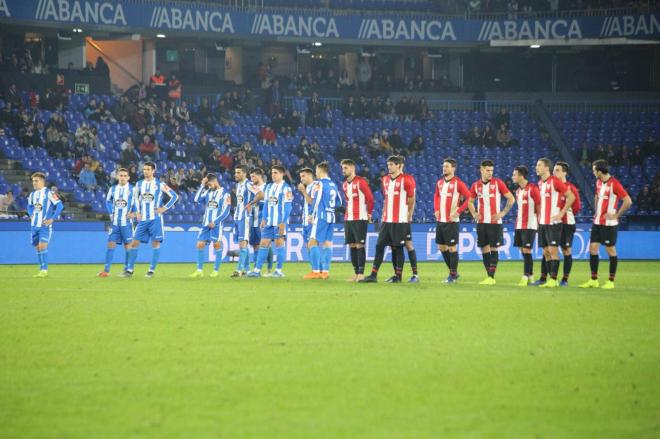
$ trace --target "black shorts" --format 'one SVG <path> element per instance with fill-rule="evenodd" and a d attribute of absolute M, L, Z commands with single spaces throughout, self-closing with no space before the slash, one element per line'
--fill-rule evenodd
<path fill-rule="evenodd" d="M 593 243 L 599 243 L 608 247 L 615 246 L 617 241 L 618 226 L 593 225 L 591 230 L 590 241 Z"/>
<path fill-rule="evenodd" d="M 532 249 L 534 245 L 534 242 L 536 237 L 537 231 L 532 229 L 516 229 L 514 235 L 514 247 L 522 247 Z"/>
<path fill-rule="evenodd" d="M 365 244 L 366 240 L 368 225 L 368 220 L 355 220 L 353 221 L 347 221 L 344 223 L 345 235 L 345 244 Z"/>
<path fill-rule="evenodd" d="M 559 246 L 561 235 L 562 224 L 553 224 L 551 225 L 539 225 L 539 231 L 538 229 L 539 237 L 539 246 L 543 248 L 551 246 Z"/>
<path fill-rule="evenodd" d="M 459 233 L 459 222 L 449 222 L 447 223 L 437 223 L 436 227 L 435 241 L 437 245 L 454 246 L 458 245 Z"/>
<path fill-rule="evenodd" d="M 481 223 L 477 225 L 477 243 L 478 247 L 486 247 L 484 246 L 496 247 L 496 248 L 502 245 L 503 241 L 503 233 L 501 224 L 485 224 Z"/>
<path fill-rule="evenodd" d="M 561 248 L 566 249 L 571 248 L 572 246 L 574 235 L 576 231 L 576 224 L 562 224 L 561 232 L 560 243 Z"/>
<path fill-rule="evenodd" d="M 411 227 L 409 223 L 382 223 L 379 232 L 377 243 L 377 245 L 391 246 L 392 247 L 405 245 L 405 242 L 412 239 L 411 232 Z"/>

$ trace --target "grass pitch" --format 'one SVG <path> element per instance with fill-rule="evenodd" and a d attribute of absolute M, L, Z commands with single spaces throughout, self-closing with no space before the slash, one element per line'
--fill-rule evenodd
<path fill-rule="evenodd" d="M 420 264 L 420 285 L 357 285 L 344 282 L 352 270 L 348 264 L 334 264 L 330 281 L 301 281 L 307 265 L 287 264 L 285 279 L 228 279 L 233 265 L 223 264 L 221 279 L 187 280 L 193 265 L 161 265 L 154 280 L 142 278 L 146 267 L 138 267 L 136 279 L 117 279 L 118 264 L 111 279 L 94 278 L 99 266 L 51 266 L 49 280 L 32 279 L 36 266 L 1 267 L 0 320 L 0 438 L 188 437 L 351 437 L 496 437 L 660 437 L 660 263 L 621 261 L 616 290 L 515 288 L 523 264 L 515 262 L 501 262 L 495 287 L 480 287 L 475 284 L 485 276 L 481 263 L 461 263 L 461 284 L 441 285 L 447 269 L 441 264 Z M 587 278 L 588 265 L 579 261 L 574 267 L 572 282 L 576 285 Z M 380 278 L 385 279 L 392 269 L 385 264 Z"/>

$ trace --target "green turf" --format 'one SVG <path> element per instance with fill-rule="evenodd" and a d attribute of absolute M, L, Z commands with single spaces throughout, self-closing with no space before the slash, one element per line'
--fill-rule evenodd
<path fill-rule="evenodd" d="M 51 266 L 49 280 L 31 279 L 35 266 L 0 267 L 3 284 L 0 295 L 0 438 L 200 437 L 376 437 L 507 437 L 660 437 L 660 263 L 620 262 L 617 289 L 611 291 L 564 288 L 551 291 L 511 286 L 520 278 L 521 262 L 502 263 L 496 287 L 477 287 L 484 274 L 481 264 L 461 264 L 462 282 L 458 285 L 441 285 L 446 269 L 438 263 L 420 265 L 423 283 L 416 285 L 358 285 L 345 283 L 350 266 L 335 263 L 332 281 L 301 281 L 305 265 L 288 264 L 285 279 L 228 279 L 232 267 L 224 265 L 220 279 L 187 280 L 192 265 L 160 265 L 155 279 L 143 279 L 144 266 L 133 279 L 110 278 L 94 278 L 99 266 Z M 575 263 L 573 283 L 586 279 L 587 264 Z"/>

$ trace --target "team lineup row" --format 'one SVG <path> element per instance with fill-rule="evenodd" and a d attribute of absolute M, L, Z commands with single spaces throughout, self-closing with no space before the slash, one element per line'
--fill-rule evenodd
<path fill-rule="evenodd" d="M 498 261 L 498 249 L 502 243 L 502 218 L 517 204 L 514 243 L 523 253 L 523 274 L 519 286 L 535 285 L 548 288 L 567 285 L 572 265 L 571 247 L 575 228 L 575 214 L 581 209 L 578 189 L 566 179 L 569 168 L 563 161 L 553 165 L 550 159 L 540 158 L 536 165 L 537 184 L 529 183 L 529 170 L 524 166 L 515 166 L 511 178 L 518 187 L 514 195 L 501 180 L 493 176 L 495 163 L 485 159 L 480 166 L 480 178 L 469 187 L 456 175 L 457 162 L 449 157 L 443 163 L 443 175 L 435 185 L 434 208 L 437 221 L 436 242 L 449 271 L 446 284 L 458 281 L 458 255 L 459 217 L 467 208 L 477 223 L 477 244 L 481 249 L 487 277 L 479 284 L 494 285 Z M 328 163 L 319 163 L 314 170 L 306 168 L 299 171 L 300 182 L 296 188 L 303 196 L 303 235 L 309 252 L 310 272 L 303 279 L 328 279 L 332 254 L 332 236 L 337 210 L 344 207 L 345 244 L 349 246 L 354 275 L 350 280 L 358 282 L 375 282 L 387 247 L 391 248 L 394 273 L 386 282 L 401 282 L 406 250 L 413 273 L 408 282 L 419 282 L 416 256 L 411 237 L 411 226 L 416 200 L 415 178 L 404 172 L 404 159 L 398 155 L 387 158 L 387 174 L 380 180 L 384 204 L 371 273 L 365 276 L 367 226 L 372 220 L 374 198 L 366 180 L 356 174 L 356 164 L 348 159 L 341 162 L 343 177 L 342 190 L 330 179 Z M 239 243 L 238 264 L 231 277 L 261 277 L 264 264 L 268 262 L 269 271 L 264 276 L 283 277 L 286 231 L 294 197 L 292 188 L 284 179 L 285 169 L 278 165 L 270 169 L 271 182 L 267 183 L 264 171 L 239 165 L 235 170 L 235 206 L 233 216 L 235 236 Z M 156 165 L 147 162 L 143 166 L 143 179 L 132 185 L 127 170 L 119 169 L 116 184 L 109 189 L 106 202 L 111 224 L 102 277 L 108 277 L 117 243 L 126 247 L 123 277 L 132 277 L 140 243 L 151 243 L 153 256 L 146 276 L 153 278 L 164 238 L 163 214 L 177 202 L 178 194 L 155 177 Z M 609 257 L 609 277 L 601 288 L 613 288 L 617 267 L 616 244 L 618 219 L 633 203 L 619 181 L 610 175 L 607 162 L 598 159 L 592 166 L 596 181 L 594 222 L 591 233 L 590 256 L 591 278 L 580 287 L 598 287 L 599 247 L 604 245 Z M 195 195 L 195 201 L 205 205 L 202 227 L 197 236 L 197 269 L 189 277 L 202 277 L 206 248 L 211 244 L 216 256 L 211 277 L 217 277 L 222 259 L 222 223 L 231 212 L 232 195 L 220 185 L 217 176 L 208 173 Z M 46 186 L 45 174 L 37 172 L 32 175 L 33 190 L 28 199 L 28 210 L 31 220 L 32 243 L 37 253 L 40 269 L 36 277 L 48 277 L 48 245 L 52 236 L 52 224 L 63 210 L 63 203 Z M 543 252 L 540 278 L 534 282 L 532 249 L 537 233 Z M 564 257 L 563 280 L 558 281 L 560 247 Z M 270 274 L 273 255 L 276 262 L 276 269 Z M 250 260 L 250 245 L 255 259 Z"/>

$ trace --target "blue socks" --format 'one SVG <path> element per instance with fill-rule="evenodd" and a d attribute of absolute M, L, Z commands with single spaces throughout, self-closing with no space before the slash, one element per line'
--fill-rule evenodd
<path fill-rule="evenodd" d="M 112 262 L 115 249 L 113 248 L 107 248 L 106 251 L 105 258 L 105 262 L 104 271 L 109 273 Z"/>
<path fill-rule="evenodd" d="M 319 272 L 321 269 L 321 252 L 318 246 L 314 246 L 309 249 L 310 258 L 310 262 L 312 269 L 313 272 Z"/>
<path fill-rule="evenodd" d="M 154 271 L 155 270 L 158 263 L 160 252 L 160 248 L 152 248 L 152 258 L 150 266 L 150 271 Z"/>
<path fill-rule="evenodd" d="M 286 245 L 281 245 L 283 246 L 275 247 L 275 254 L 277 259 L 277 263 L 276 266 L 277 270 L 281 270 L 286 256 Z"/>
<path fill-rule="evenodd" d="M 198 249 L 197 252 L 197 268 L 198 270 L 202 270 L 203 269 L 204 259 L 204 249 Z"/>
<path fill-rule="evenodd" d="M 272 247 L 269 246 L 268 248 L 269 250 L 267 260 L 267 264 L 268 270 L 271 270 L 273 265 L 273 252 Z"/>
<path fill-rule="evenodd" d="M 128 257 L 127 270 L 129 271 L 133 271 L 137 257 L 138 253 L 138 248 L 133 248 L 135 249 L 130 249 L 128 252 Z"/>
<path fill-rule="evenodd" d="M 255 266 L 255 270 L 258 272 L 260 271 L 262 267 L 268 256 L 268 254 L 269 248 L 260 247 L 257 256 L 257 258 Z"/>
<path fill-rule="evenodd" d="M 219 271 L 219 270 L 222 260 L 223 255 L 222 254 L 222 248 L 215 250 L 215 256 L 214 267 L 214 271 Z"/>
<path fill-rule="evenodd" d="M 37 251 L 38 262 L 40 267 L 40 270 L 47 270 L 48 268 L 47 255 L 48 250 L 43 250 L 45 251 Z"/>
<path fill-rule="evenodd" d="M 321 250 L 321 271 L 324 272 L 329 272 L 332 255 L 332 248 L 330 247 L 323 247 Z"/>
<path fill-rule="evenodd" d="M 249 249 L 246 247 L 239 250 L 238 268 L 237 266 L 238 271 L 248 271 L 250 262 L 249 261 Z"/>

